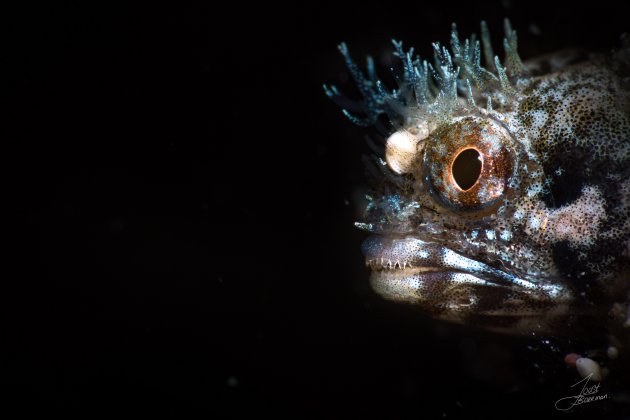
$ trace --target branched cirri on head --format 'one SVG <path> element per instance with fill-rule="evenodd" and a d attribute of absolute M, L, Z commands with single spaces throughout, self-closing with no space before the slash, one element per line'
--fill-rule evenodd
<path fill-rule="evenodd" d="M 361 246 L 372 272 L 370 281 L 373 289 L 385 298 L 412 304 L 434 317 L 504 332 L 523 333 L 581 334 L 592 326 L 605 328 L 610 345 L 630 353 L 628 307 L 630 273 L 630 42 L 625 38 L 621 48 L 605 56 L 564 53 L 523 62 L 517 52 L 517 35 L 506 19 L 503 60 L 494 54 L 487 26 L 482 22 L 480 41 L 474 35 L 462 41 L 453 25 L 449 50 L 436 42 L 432 64 L 414 55 L 413 50 L 405 51 L 401 42 L 392 42 L 400 65 L 394 76 L 399 86 L 391 90 L 378 80 L 372 58 L 368 58 L 365 74 L 351 58 L 346 44 L 338 46 L 363 98 L 355 102 L 343 96 L 335 86 L 324 86 L 326 94 L 343 108 L 344 115 L 360 126 L 382 125 L 381 115 L 387 115 L 391 125 L 382 156 L 376 158 L 379 176 L 359 227 L 372 233 Z"/>

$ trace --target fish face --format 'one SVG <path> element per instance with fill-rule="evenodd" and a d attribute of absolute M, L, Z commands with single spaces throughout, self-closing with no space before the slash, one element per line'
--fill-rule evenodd
<path fill-rule="evenodd" d="M 345 44 L 340 48 L 365 100 L 351 105 L 334 87 L 326 88 L 327 95 L 344 106 L 344 114 L 359 125 L 378 124 L 378 115 L 388 114 L 392 128 L 371 167 L 373 188 L 362 220 L 355 225 L 371 233 L 362 246 L 373 290 L 384 298 L 413 305 L 432 317 L 512 333 L 550 332 L 561 333 L 587 323 L 602 325 L 610 322 L 611 308 L 627 308 L 629 278 L 630 216 L 630 72 L 629 45 L 608 58 L 574 63 L 523 63 L 516 52 L 516 34 L 506 22 L 505 57 L 502 63 L 492 52 L 487 27 L 482 23 L 483 52 L 487 66 L 480 66 L 481 48 L 473 36 L 461 43 L 454 27 L 451 38 L 451 51 L 434 43 L 436 59 L 434 66 L 404 51 L 401 43 L 393 42 L 401 62 L 400 88 L 388 92 L 377 79 L 370 59 L 365 76 L 349 57 Z M 624 315 L 616 316 L 617 327 L 628 322 Z"/>
<path fill-rule="evenodd" d="M 372 288 L 385 298 L 415 305 L 433 317 L 497 329 L 541 329 L 551 315 L 566 313 L 573 296 L 572 291 L 561 282 L 552 263 L 550 254 L 534 244 L 523 244 L 514 237 L 522 233 L 515 228 L 514 214 L 519 205 L 523 187 L 530 188 L 540 180 L 530 176 L 536 166 L 528 157 L 525 148 L 514 139 L 503 123 L 480 114 L 459 117 L 436 126 L 434 131 L 421 140 L 406 133 L 404 137 L 415 149 L 415 156 L 406 163 L 400 158 L 404 151 L 411 148 L 400 140 L 401 133 L 394 133 L 387 141 L 386 163 L 406 179 L 407 187 L 393 188 L 397 194 L 382 196 L 368 207 L 367 221 L 359 226 L 370 226 L 375 235 L 368 237 L 361 248 L 372 271 L 370 281 Z"/>

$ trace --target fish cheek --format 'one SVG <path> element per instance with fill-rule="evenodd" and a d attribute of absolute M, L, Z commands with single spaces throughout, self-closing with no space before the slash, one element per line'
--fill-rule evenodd
<path fill-rule="evenodd" d="M 541 198 L 547 207 L 551 209 L 558 208 L 571 203 L 578 199 L 582 193 L 583 187 L 589 180 L 586 168 L 592 151 L 586 150 L 582 148 L 570 147 L 565 143 L 558 143 L 561 145 L 556 150 L 553 157 L 543 164 L 543 169 L 549 180 L 549 187 L 543 191 Z"/>

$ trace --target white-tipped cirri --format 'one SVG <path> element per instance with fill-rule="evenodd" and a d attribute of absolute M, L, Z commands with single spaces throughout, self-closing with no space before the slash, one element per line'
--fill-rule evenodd
<path fill-rule="evenodd" d="M 391 135 L 387 140 L 385 154 L 386 161 L 389 167 L 397 174 L 401 174 L 410 172 L 417 154 L 417 146 L 419 139 L 418 137 L 411 134 L 405 130 L 400 130 Z"/>

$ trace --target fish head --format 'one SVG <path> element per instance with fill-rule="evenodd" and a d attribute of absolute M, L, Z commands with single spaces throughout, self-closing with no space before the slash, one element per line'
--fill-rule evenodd
<path fill-rule="evenodd" d="M 402 50 L 402 43 L 394 43 L 402 63 L 399 90 L 386 91 L 375 75 L 371 64 L 365 77 L 350 59 L 344 44 L 341 48 L 365 98 L 363 120 L 345 111 L 352 121 L 364 125 L 376 123 L 378 114 L 389 114 L 392 130 L 385 138 L 383 151 L 373 158 L 372 172 L 377 174 L 362 220 L 355 225 L 371 234 L 362 244 L 366 265 L 371 268 L 370 284 L 374 291 L 389 300 L 411 304 L 432 317 L 511 333 L 557 331 L 584 322 L 582 317 L 606 318 L 614 302 L 628 300 L 630 240 L 630 92 L 622 83 L 624 70 L 602 61 L 547 66 L 543 73 L 521 62 L 516 51 L 516 35 L 507 24 L 504 64 L 495 56 L 493 71 L 479 65 L 481 50 L 472 38 L 461 43 L 454 28 L 450 51 L 436 43 L 434 66 Z M 335 87 L 326 90 L 333 99 L 341 97 Z M 487 42 L 487 28 L 482 27 L 482 36 Z"/>

